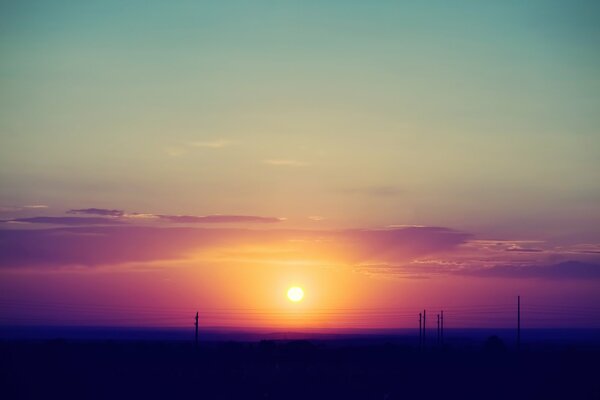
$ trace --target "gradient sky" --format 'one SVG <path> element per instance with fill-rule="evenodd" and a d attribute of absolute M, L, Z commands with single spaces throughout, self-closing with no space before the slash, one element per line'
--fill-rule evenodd
<path fill-rule="evenodd" d="M 313 328 L 349 326 L 410 327 L 419 308 L 456 308 L 456 326 L 511 326 L 511 308 L 517 293 L 529 299 L 538 315 L 537 326 L 587 326 L 585 310 L 600 316 L 600 7 L 596 1 L 251 1 L 105 1 L 0 1 L 0 324 L 31 323 L 31 318 L 50 324 L 185 325 L 188 312 L 205 310 L 205 325 Z M 304 287 L 307 297 L 300 305 L 289 305 L 284 293 L 293 283 Z M 497 307 L 499 318 L 478 318 L 476 304 Z M 164 313 L 156 320 L 131 318 L 142 309 Z M 585 311 L 575 322 L 562 318 L 569 306 Z"/>

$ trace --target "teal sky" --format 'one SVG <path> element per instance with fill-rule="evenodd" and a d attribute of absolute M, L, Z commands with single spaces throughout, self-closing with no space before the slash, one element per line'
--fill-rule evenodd
<path fill-rule="evenodd" d="M 94 207 L 124 209 L 132 212 L 199 215 L 234 214 L 286 217 L 289 227 L 373 227 L 401 224 L 446 225 L 479 233 L 529 239 L 547 235 L 596 234 L 600 221 L 600 51 L 600 7 L 593 1 L 467 1 L 447 2 L 267 1 L 169 2 L 147 1 L 22 1 L 0 3 L 0 205 L 6 207 L 39 204 L 48 205 L 48 214 L 75 208 Z"/>

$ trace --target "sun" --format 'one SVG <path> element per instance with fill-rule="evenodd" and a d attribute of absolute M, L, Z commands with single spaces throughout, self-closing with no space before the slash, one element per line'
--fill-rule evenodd
<path fill-rule="evenodd" d="M 304 292 L 303 292 L 302 288 L 295 286 L 288 289 L 287 295 L 290 301 L 294 302 L 298 302 L 302 300 L 304 296 Z"/>

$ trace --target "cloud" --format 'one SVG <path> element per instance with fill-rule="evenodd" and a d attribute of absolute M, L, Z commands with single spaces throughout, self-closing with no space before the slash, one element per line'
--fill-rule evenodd
<path fill-rule="evenodd" d="M 408 278 L 429 278 L 442 275 L 467 276 L 485 278 L 528 279 L 534 278 L 541 279 L 559 279 L 563 280 L 592 279 L 600 279 L 600 263 L 588 263 L 572 260 L 554 264 L 524 265 L 497 265 L 483 268 L 459 262 L 431 260 L 424 262 L 413 262 L 399 265 L 381 264 L 363 264 L 355 267 L 356 271 L 372 275 L 379 275 L 400 276 Z"/>
<path fill-rule="evenodd" d="M 18 218 L 0 221 L 0 222 L 11 223 L 45 224 L 66 225 L 73 225 L 77 226 L 86 225 L 105 225 L 120 224 L 121 222 L 114 219 L 95 217 L 49 217 L 39 216 L 41 217 Z"/>
<path fill-rule="evenodd" d="M 237 141 L 220 139 L 216 139 L 218 140 L 204 141 L 200 141 L 190 142 L 188 146 L 217 149 L 237 145 L 238 143 Z"/>
<path fill-rule="evenodd" d="M 498 265 L 490 268 L 462 271 L 461 274 L 483 277 L 518 278 L 533 278 L 556 279 L 600 279 L 600 264 L 575 261 L 568 261 L 550 265 L 524 265 L 520 266 L 510 265 Z"/>
<path fill-rule="evenodd" d="M 267 160 L 263 160 L 263 163 L 269 165 L 276 166 L 297 167 L 301 167 L 306 166 L 309 164 L 308 163 L 291 159 L 265 159 Z"/>
<path fill-rule="evenodd" d="M 488 252 L 536 253 L 541 253 L 552 250 L 544 241 L 534 240 L 471 240 L 468 245 L 477 251 Z"/>
<path fill-rule="evenodd" d="M 127 213 L 123 215 L 125 216 L 123 217 L 130 219 L 145 220 L 158 219 L 158 216 L 154 214 L 148 213 Z"/>
<path fill-rule="evenodd" d="M 315 222 L 323 221 L 325 218 L 321 216 L 309 216 L 308 219 L 312 221 L 317 221 Z"/>
<path fill-rule="evenodd" d="M 132 222 L 136 220 L 152 220 L 161 222 L 182 223 L 193 223 L 191 224 L 204 223 L 212 224 L 219 223 L 257 223 L 261 224 L 283 222 L 285 218 L 270 217 L 249 215 L 232 215 L 226 214 L 204 215 L 200 216 L 194 215 L 177 215 L 142 213 L 127 213 L 123 210 L 119 209 L 91 208 L 84 208 L 80 209 L 69 209 L 66 214 L 96 215 L 108 218 L 78 217 L 53 217 L 42 216 L 23 218 L 15 218 L 7 220 L 0 220 L 0 222 L 11 223 L 26 223 L 72 225 L 102 225 L 113 224 L 123 222 Z"/>
<path fill-rule="evenodd" d="M 91 266 L 117 264 L 133 261 L 150 261 L 179 258 L 185 254 L 185 250 L 194 246 L 194 241 L 201 243 L 206 240 L 201 233 L 193 235 L 185 228 L 163 229 L 121 226 L 121 227 L 58 228 L 39 230 L 0 230 L 0 265 L 6 267 L 66 266 L 73 265 Z"/>
<path fill-rule="evenodd" d="M 571 252 L 575 254 L 588 254 L 593 255 L 597 254 L 600 255 L 600 244 L 593 244 L 585 243 L 583 244 L 579 244 L 573 245 L 568 248 L 568 251 Z"/>
<path fill-rule="evenodd" d="M 146 226 L 121 225 L 121 226 L 55 228 L 42 230 L 32 229 L 0 230 L 0 265 L 5 267 L 36 266 L 86 265 L 90 266 L 141 261 L 178 260 L 201 254 L 213 261 L 233 260 L 237 262 L 284 263 L 302 260 L 317 265 L 325 265 L 331 262 L 349 266 L 374 260 L 393 262 L 420 255 L 430 254 L 449 249 L 464 240 L 466 235 L 442 228 L 419 230 L 357 230 L 327 231 L 267 229 L 260 230 L 240 229 L 215 229 L 172 227 L 163 228 Z"/>
<path fill-rule="evenodd" d="M 113 209 L 91 208 L 87 208 L 85 209 L 72 209 L 67 211 L 67 213 L 72 214 L 87 214 L 107 216 L 116 217 L 120 217 L 126 214 L 122 210 Z"/>
<path fill-rule="evenodd" d="M 372 186 L 362 187 L 348 188 L 341 190 L 345 193 L 363 195 L 375 197 L 393 197 L 404 193 L 404 190 L 400 188 L 395 186 L 385 185 L 379 186 Z"/>
<path fill-rule="evenodd" d="M 134 262 L 151 262 L 169 260 L 185 260 L 196 255 L 200 252 L 221 249 L 231 249 L 236 251 L 242 246 L 257 246 L 267 244 L 282 247 L 293 233 L 289 231 L 251 230 L 241 229 L 210 229 L 183 227 L 170 227 L 164 228 L 145 226 L 120 225 L 116 226 L 70 227 L 43 229 L 0 229 L 0 268 L 27 267 L 57 267 L 78 265 L 91 267 L 105 265 L 116 265 Z"/>
<path fill-rule="evenodd" d="M 362 273 L 407 278 L 432 278 L 438 276 L 464 276 L 481 278 L 600 279 L 600 256 L 596 253 L 576 253 L 567 248 L 551 251 L 540 244 L 541 252 L 524 252 L 506 251 L 514 241 L 474 241 L 471 234 L 443 227 L 409 227 L 389 229 L 312 230 L 276 229 L 259 229 L 138 226 L 131 224 L 117 224 L 127 217 L 96 218 L 68 217 L 38 217 L 29 219 L 23 218 L 21 222 L 73 225 L 89 225 L 46 229 L 0 229 L 0 267 L 33 267 L 78 265 L 87 266 L 128 264 L 132 262 L 177 261 L 194 260 L 216 266 L 220 263 L 285 265 L 292 263 L 309 267 L 327 265 L 351 268 Z M 177 223 L 234 222 L 275 222 L 279 220 L 247 216 L 180 216 L 151 214 L 153 218 Z"/>
<path fill-rule="evenodd" d="M 162 220 L 178 223 L 275 223 L 282 222 L 284 218 L 268 217 L 257 216 L 237 215 L 211 215 L 201 216 L 179 215 L 163 215 L 157 214 L 156 217 Z"/>
<path fill-rule="evenodd" d="M 190 142 L 173 146 L 169 146 L 165 148 L 165 152 L 172 157 L 179 157 L 189 152 L 190 148 L 198 148 L 219 149 L 232 146 L 239 144 L 239 142 L 233 140 L 215 139 L 217 140 L 203 141 L 198 141 Z"/>
<path fill-rule="evenodd" d="M 360 264 L 354 267 L 354 271 L 370 275 L 377 275 L 400 276 L 404 278 L 419 279 L 427 279 L 436 275 L 449 274 L 448 270 L 449 266 L 442 264 L 438 265 L 434 264 L 425 266 L 416 264 L 397 265 L 383 264 Z"/>
<path fill-rule="evenodd" d="M 526 252 L 533 253 L 537 253 L 542 252 L 545 250 L 539 248 L 529 247 L 523 247 L 515 244 L 505 249 L 505 251 L 510 252 L 521 252 L 528 253 Z"/>
<path fill-rule="evenodd" d="M 341 236 L 342 240 L 339 245 L 341 251 L 346 252 L 354 262 L 383 262 L 392 263 L 431 254 L 449 251 L 466 242 L 471 235 L 466 233 L 443 227 L 405 227 L 407 228 L 368 230 L 351 230 L 343 232 Z"/>
<path fill-rule="evenodd" d="M 0 212 L 16 212 L 31 209 L 44 209 L 49 207 L 46 205 L 39 204 L 35 204 L 33 205 L 13 206 L 0 206 Z"/>

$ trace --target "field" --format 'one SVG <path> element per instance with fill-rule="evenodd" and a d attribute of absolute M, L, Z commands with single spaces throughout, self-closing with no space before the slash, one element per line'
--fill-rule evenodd
<path fill-rule="evenodd" d="M 180 398 L 219 399 L 430 399 L 437 398 L 482 399 L 600 399 L 600 347 L 591 342 L 532 343 L 523 345 L 519 352 L 496 337 L 458 341 L 441 346 L 432 343 L 422 350 L 408 338 L 354 336 L 345 338 L 245 341 L 221 341 L 201 342 L 197 348 L 192 342 L 177 340 L 5 340 L 0 343 L 1 386 L 3 399 L 43 398 L 48 399 Z"/>

